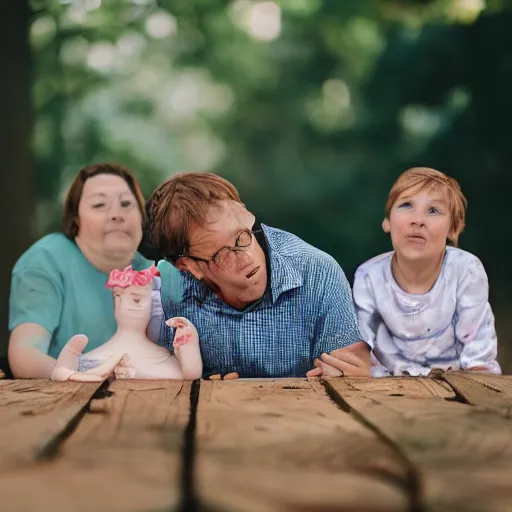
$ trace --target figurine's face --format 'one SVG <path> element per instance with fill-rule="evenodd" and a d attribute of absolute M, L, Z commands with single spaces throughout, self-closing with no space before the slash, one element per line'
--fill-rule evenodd
<path fill-rule="evenodd" d="M 145 286 L 130 286 L 126 288 L 116 287 L 113 290 L 115 313 L 115 317 L 119 327 L 138 328 L 146 328 L 149 322 L 151 316 L 152 294 L 152 282 Z"/>

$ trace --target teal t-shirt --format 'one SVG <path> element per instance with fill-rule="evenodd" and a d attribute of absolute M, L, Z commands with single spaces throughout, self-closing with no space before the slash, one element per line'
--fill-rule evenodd
<path fill-rule="evenodd" d="M 39 324 L 52 334 L 48 354 L 56 359 L 68 339 L 75 334 L 84 334 L 90 339 L 84 351 L 85 353 L 103 344 L 116 332 L 117 327 L 114 315 L 112 292 L 106 288 L 108 276 L 91 265 L 76 244 L 60 233 L 53 233 L 44 237 L 29 248 L 19 259 L 13 269 L 12 274 L 9 310 L 9 331 L 21 324 L 29 322 Z M 132 264 L 134 269 L 139 270 L 149 267 L 153 263 L 137 253 Z"/>

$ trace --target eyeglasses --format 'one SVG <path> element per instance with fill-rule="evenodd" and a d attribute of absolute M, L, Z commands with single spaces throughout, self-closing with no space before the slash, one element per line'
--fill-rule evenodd
<path fill-rule="evenodd" d="M 238 235 L 235 241 L 235 246 L 225 246 L 217 251 L 209 258 L 202 258 L 186 254 L 179 256 L 182 257 L 186 257 L 194 261 L 200 262 L 204 262 L 208 265 L 212 260 L 217 266 L 222 267 L 228 264 L 231 253 L 235 253 L 247 250 L 252 244 L 254 234 L 261 232 L 261 230 L 256 230 L 252 231 L 248 229 L 243 229 Z"/>

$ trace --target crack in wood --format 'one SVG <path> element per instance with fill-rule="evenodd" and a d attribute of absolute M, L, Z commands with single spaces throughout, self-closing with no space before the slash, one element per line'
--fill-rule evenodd
<path fill-rule="evenodd" d="M 181 477 L 181 499 L 178 508 L 179 512 L 196 512 L 200 510 L 205 511 L 204 507 L 200 506 L 199 498 L 196 491 L 195 484 L 195 468 L 196 446 L 196 434 L 197 410 L 199 399 L 199 394 L 201 385 L 199 380 L 195 380 L 192 384 L 190 390 L 190 409 L 188 422 L 184 430 L 183 439 Z"/>
<path fill-rule="evenodd" d="M 100 400 L 112 395 L 111 391 L 108 391 L 109 381 L 105 379 L 95 392 L 85 404 L 77 412 L 58 434 L 46 440 L 36 448 L 34 456 L 35 461 L 46 461 L 54 459 L 59 456 L 59 449 L 66 440 L 71 436 L 78 426 L 85 415 L 89 410 L 90 405 L 93 400 Z"/>
<path fill-rule="evenodd" d="M 406 494 L 408 501 L 408 512 L 425 512 L 425 508 L 422 502 L 421 479 L 418 471 L 413 463 L 407 456 L 399 445 L 385 434 L 362 414 L 348 404 L 336 391 L 330 384 L 328 380 L 321 380 L 327 394 L 330 398 L 342 411 L 351 415 L 360 423 L 365 427 L 374 432 L 379 439 L 394 451 L 405 468 L 405 481 L 401 478 L 387 471 L 377 471 L 373 473 L 391 484 L 399 488 Z"/>
<path fill-rule="evenodd" d="M 444 377 L 444 372 L 441 374 L 436 374 L 431 377 L 433 381 L 448 385 L 454 393 L 454 397 L 446 397 L 445 400 L 451 402 L 456 402 L 468 405 L 471 405 L 466 398 L 460 393 L 459 389 L 450 382 Z"/>

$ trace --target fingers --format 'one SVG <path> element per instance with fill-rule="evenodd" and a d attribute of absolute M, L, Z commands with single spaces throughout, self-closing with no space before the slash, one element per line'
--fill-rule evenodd
<path fill-rule="evenodd" d="M 334 351 L 330 354 L 324 354 L 329 356 L 329 358 L 333 358 L 339 360 L 341 360 L 356 367 L 361 367 L 369 364 L 359 356 L 352 352 L 343 350 Z"/>
<path fill-rule="evenodd" d="M 117 367 L 131 367 L 131 362 L 130 358 L 128 354 L 124 354 L 118 364 Z"/>
<path fill-rule="evenodd" d="M 174 317 L 169 319 L 164 323 L 169 326 L 177 329 L 186 327 L 190 322 L 185 318 L 183 317 Z"/>
<path fill-rule="evenodd" d="M 326 362 L 322 361 L 319 363 L 323 373 L 323 376 L 343 376 L 344 374 L 344 369 L 336 366 L 334 366 Z"/>
<path fill-rule="evenodd" d="M 79 358 L 88 342 L 88 337 L 82 334 L 78 334 L 70 338 L 61 351 L 58 357 L 56 366 L 66 368 L 72 371 L 78 371 Z"/>
<path fill-rule="evenodd" d="M 87 382 L 100 382 L 104 380 L 102 377 L 96 375 L 88 374 L 84 372 L 77 372 L 61 366 L 55 368 L 50 377 L 51 381 L 57 381 L 62 382 L 66 381 Z"/>
<path fill-rule="evenodd" d="M 335 367 L 341 369 L 345 369 L 348 367 L 353 367 L 352 369 L 358 368 L 362 363 L 360 359 L 352 354 L 346 353 L 341 354 L 336 357 L 327 353 L 323 353 L 320 357 L 322 361 Z M 340 363 L 343 363 L 343 367 L 339 366 Z"/>
<path fill-rule="evenodd" d="M 114 374 L 115 378 L 120 380 L 123 379 L 134 379 L 136 375 L 136 372 L 131 363 L 130 359 L 128 355 L 124 355 L 119 362 L 119 363 L 114 369 Z"/>
<path fill-rule="evenodd" d="M 77 334 L 70 338 L 65 346 L 69 351 L 76 355 L 80 355 L 83 351 L 88 343 L 88 337 L 83 334 Z"/>
<path fill-rule="evenodd" d="M 360 361 L 360 359 L 356 357 L 356 361 L 350 358 L 346 358 L 358 362 L 359 366 L 338 358 L 325 353 L 321 355 L 321 360 L 332 368 L 334 368 L 342 372 L 346 376 L 370 376 L 371 368 L 369 365 L 367 365 Z M 344 354 L 344 357 L 348 354 Z"/>
<path fill-rule="evenodd" d="M 52 372 L 50 376 L 50 380 L 55 381 L 63 382 L 69 380 L 70 376 L 75 372 L 63 366 L 56 366 Z"/>
<path fill-rule="evenodd" d="M 321 367 L 317 367 L 311 370 L 310 370 L 306 373 L 306 377 L 319 377 L 323 375 L 323 371 Z"/>
<path fill-rule="evenodd" d="M 91 375 L 95 375 L 101 378 L 101 380 L 105 379 L 110 375 L 114 373 L 114 370 L 120 363 L 123 360 L 127 361 L 129 359 L 127 354 L 124 354 L 118 357 L 111 357 L 103 363 L 96 367 L 81 373 Z"/>
<path fill-rule="evenodd" d="M 69 378 L 70 381 L 83 382 L 85 383 L 90 382 L 101 382 L 105 379 L 104 378 L 100 376 L 91 374 L 88 374 L 84 372 L 73 372 L 71 376 Z"/>
<path fill-rule="evenodd" d="M 208 377 L 208 380 L 232 380 L 240 378 L 238 372 L 231 372 L 223 375 L 219 374 L 214 374 Z"/>
<path fill-rule="evenodd" d="M 364 365 L 367 366 L 371 366 L 371 347 L 365 342 L 361 341 L 359 342 L 355 342 L 348 346 L 330 352 L 330 355 L 343 360 L 353 363 L 354 359 L 346 359 L 353 356 L 358 357 L 361 362 L 355 365 L 358 366 Z"/>

